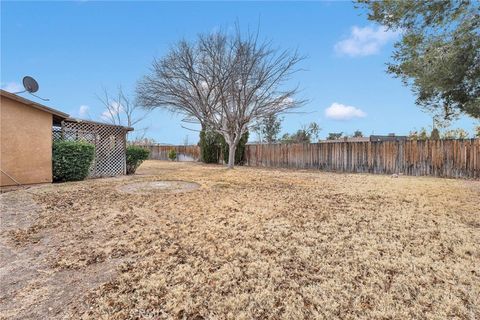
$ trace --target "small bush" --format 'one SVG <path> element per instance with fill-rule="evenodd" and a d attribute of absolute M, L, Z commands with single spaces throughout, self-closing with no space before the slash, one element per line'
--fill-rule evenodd
<path fill-rule="evenodd" d="M 95 146 L 89 143 L 80 141 L 55 141 L 53 144 L 52 156 L 53 166 L 53 180 L 61 182 L 66 181 L 77 181 L 85 179 L 88 176 L 91 165 L 95 156 Z"/>
<path fill-rule="evenodd" d="M 172 161 L 173 161 L 177 158 L 177 154 L 175 150 L 173 149 L 171 149 L 168 153 L 168 158 Z"/>
<path fill-rule="evenodd" d="M 150 153 L 147 149 L 137 146 L 135 146 L 131 145 L 133 146 L 128 146 L 126 152 L 127 174 L 130 175 L 135 173 L 137 169 L 141 164 L 144 160 L 148 159 Z"/>

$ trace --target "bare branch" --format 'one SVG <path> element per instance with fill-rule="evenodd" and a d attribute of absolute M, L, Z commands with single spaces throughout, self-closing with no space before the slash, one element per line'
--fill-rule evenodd
<path fill-rule="evenodd" d="M 102 87 L 102 95 L 97 95 L 97 99 L 102 103 L 105 109 L 102 114 L 102 118 L 110 123 L 134 128 L 137 133 L 143 132 L 143 136 L 149 127 L 139 128 L 135 128 L 139 123 L 147 117 L 151 110 L 146 110 L 129 97 L 123 90 L 122 86 L 118 86 L 117 91 L 113 98 L 106 88 Z"/>

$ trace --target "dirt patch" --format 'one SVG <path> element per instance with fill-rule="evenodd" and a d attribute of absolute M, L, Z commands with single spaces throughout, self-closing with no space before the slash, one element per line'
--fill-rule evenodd
<path fill-rule="evenodd" d="M 5 318 L 154 319 L 450 319 L 480 319 L 480 272 L 480 209 L 478 205 L 480 181 L 425 178 L 342 174 L 303 171 L 248 168 L 240 167 L 231 171 L 219 166 L 153 161 L 146 161 L 138 170 L 141 175 L 119 179 L 101 179 L 54 185 L 32 191 L 31 197 L 40 211 L 20 223 L 9 222 L 2 236 L 9 249 L 2 271 L 2 292 L 0 307 Z M 154 188 L 144 192 L 119 192 L 120 187 L 132 184 L 182 180 L 198 183 L 201 187 L 192 192 L 166 192 Z M 24 195 L 10 192 L 11 200 L 6 204 L 21 209 L 20 201 Z M 11 216 L 28 217 L 28 212 Z"/>
<path fill-rule="evenodd" d="M 39 193 L 48 192 L 63 186 L 46 185 L 29 188 L 23 188 L 0 194 L 0 306 L 1 314 L 0 319 L 62 319 L 69 318 L 72 313 L 86 312 L 89 306 L 79 302 L 85 294 L 102 284 L 113 279 L 116 274 L 116 267 L 122 262 L 121 258 L 113 258 L 85 264 L 83 268 L 64 268 L 60 265 L 55 265 L 55 261 L 62 259 L 61 249 L 67 236 L 57 229 L 52 229 L 38 222 L 45 220 L 48 214 L 44 209 L 35 199 Z"/>
<path fill-rule="evenodd" d="M 141 194 L 158 191 L 162 192 L 175 193 L 187 192 L 195 190 L 201 186 L 198 183 L 182 181 L 150 181 L 148 182 L 142 182 L 132 183 L 120 186 L 117 189 L 122 192 L 134 194 L 134 193 Z"/>
<path fill-rule="evenodd" d="M 4 231 L 27 227 L 32 224 L 42 210 L 40 206 L 34 201 L 31 193 L 26 189 L 20 189 L 0 194 L 1 227 L 1 231 L 4 232 Z"/>

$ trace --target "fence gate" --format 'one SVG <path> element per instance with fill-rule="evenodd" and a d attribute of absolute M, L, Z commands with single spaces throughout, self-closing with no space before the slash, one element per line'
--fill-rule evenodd
<path fill-rule="evenodd" d="M 127 132 L 133 129 L 121 126 L 100 123 L 91 121 L 72 119 L 67 119 L 62 122 L 62 128 L 54 130 L 54 139 L 58 139 L 80 141 L 85 141 L 95 145 L 95 158 L 90 170 L 89 177 L 100 177 L 122 175 L 126 173 L 126 136 Z"/>

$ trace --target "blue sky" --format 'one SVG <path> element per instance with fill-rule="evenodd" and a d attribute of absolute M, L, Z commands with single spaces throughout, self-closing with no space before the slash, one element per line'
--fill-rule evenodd
<path fill-rule="evenodd" d="M 300 66 L 307 70 L 296 75 L 293 83 L 303 88 L 301 96 L 310 100 L 298 113 L 285 115 L 281 132 L 292 132 L 312 121 L 318 122 L 322 129 L 321 138 L 332 132 L 353 133 L 357 128 L 366 134 L 407 133 L 411 130 L 423 127 L 431 128 L 432 118 L 415 106 L 415 99 L 410 90 L 385 72 L 385 64 L 390 58 L 394 40 L 399 36 L 369 22 L 363 12 L 354 8 L 352 2 L 94 2 L 87 1 L 69 2 L 9 2 L 1 1 L 1 85 L 3 89 L 14 91 L 21 88 L 21 80 L 26 74 L 35 77 L 40 85 L 39 95 L 51 99 L 44 104 L 82 118 L 100 120 L 104 109 L 96 97 L 104 87 L 113 92 L 119 84 L 133 95 L 135 83 L 147 72 L 154 57 L 162 57 L 171 45 L 182 38 L 194 39 L 197 34 L 233 26 L 237 20 L 243 29 L 260 27 L 261 36 L 271 40 L 277 47 L 296 49 L 308 58 Z M 149 115 L 138 127 L 149 127 L 146 135 L 162 143 L 182 144 L 187 136 L 190 143 L 198 141 L 198 133 L 181 128 L 180 118 L 158 109 Z M 452 128 L 461 127 L 471 132 L 478 122 L 470 118 L 463 118 L 452 124 Z M 33 100 L 44 103 L 28 95 L 23 95 Z"/>

